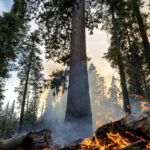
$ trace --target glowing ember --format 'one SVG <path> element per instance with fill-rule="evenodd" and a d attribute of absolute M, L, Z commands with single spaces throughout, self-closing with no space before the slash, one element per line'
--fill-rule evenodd
<path fill-rule="evenodd" d="M 34 132 L 31 132 L 27 135 L 30 136 L 34 136 Z"/>
<path fill-rule="evenodd" d="M 100 117 L 101 115 L 99 111 L 98 113 L 97 111 L 96 116 Z"/>
<path fill-rule="evenodd" d="M 56 144 L 56 142 L 54 142 L 54 144 L 48 148 L 41 149 L 44 150 L 50 150 L 54 148 Z"/>
<path fill-rule="evenodd" d="M 130 115 L 127 111 L 126 113 L 125 113 L 127 117 Z"/>
<path fill-rule="evenodd" d="M 130 105 L 128 103 L 127 108 L 128 109 L 130 109 Z"/>
<path fill-rule="evenodd" d="M 144 111 L 150 109 L 150 103 L 148 102 L 143 102 L 145 101 L 141 102 L 142 111 Z"/>
<path fill-rule="evenodd" d="M 136 100 L 138 98 L 143 99 L 144 97 L 140 95 L 133 94 L 130 96 L 133 96 Z"/>
<path fill-rule="evenodd" d="M 111 118 L 109 117 L 111 116 L 115 113 L 113 112 L 108 112 L 105 117 L 107 119 Z"/>
<path fill-rule="evenodd" d="M 146 145 L 146 148 L 150 149 L 150 143 Z"/>
<path fill-rule="evenodd" d="M 123 117 L 121 116 L 122 117 L 114 118 L 110 117 L 109 120 L 109 121 L 113 122 L 117 121 Z"/>
<path fill-rule="evenodd" d="M 101 127 L 104 123 L 104 121 L 103 123 L 100 119 L 99 121 L 96 121 L 96 125 L 99 127 Z"/>

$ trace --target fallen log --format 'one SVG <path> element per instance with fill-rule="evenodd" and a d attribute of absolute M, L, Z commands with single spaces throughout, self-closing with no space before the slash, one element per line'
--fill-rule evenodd
<path fill-rule="evenodd" d="M 52 133 L 50 129 L 46 129 L 44 130 L 43 130 L 39 132 L 31 132 L 27 134 L 22 135 L 13 137 L 12 138 L 0 140 L 0 150 L 28 150 L 39 149 L 48 148 L 50 147 L 50 143 L 52 139 L 51 136 Z"/>
<path fill-rule="evenodd" d="M 68 146 L 64 146 L 58 149 L 61 150 L 77 150 L 75 149 L 82 150 L 86 150 L 91 149 L 93 150 L 105 149 L 109 150 L 114 149 L 121 149 L 126 147 L 126 149 L 124 150 L 134 149 L 135 146 L 138 149 L 143 148 L 141 149 L 146 149 L 147 145 L 150 141 L 150 112 L 141 112 L 143 113 L 138 113 L 133 115 L 126 118 L 124 118 L 115 122 L 112 122 L 102 126 L 99 128 L 97 130 L 92 138 L 88 138 L 86 139 L 82 142 L 74 145 Z"/>
<path fill-rule="evenodd" d="M 137 150 L 142 148 L 140 147 L 145 144 L 146 144 L 144 141 L 140 140 L 138 141 L 137 141 L 128 146 L 124 148 L 118 149 L 119 150 L 128 150 L 133 148 L 134 150 L 136 147 Z"/>

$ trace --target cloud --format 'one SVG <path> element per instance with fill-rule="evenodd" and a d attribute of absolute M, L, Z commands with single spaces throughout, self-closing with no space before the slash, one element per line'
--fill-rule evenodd
<path fill-rule="evenodd" d="M 13 0 L 0 0 L 0 14 L 1 16 L 3 12 L 8 12 L 10 10 L 13 3 Z"/>
<path fill-rule="evenodd" d="M 3 12 L 6 11 L 5 5 L 3 1 L 0 1 L 0 14 L 1 16 Z"/>

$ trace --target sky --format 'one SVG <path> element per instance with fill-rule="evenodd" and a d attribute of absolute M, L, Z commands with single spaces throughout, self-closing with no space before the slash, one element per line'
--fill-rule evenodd
<path fill-rule="evenodd" d="M 1 15 L 3 11 L 4 12 L 10 10 L 13 2 L 13 0 L 0 0 L 0 13 Z"/>
<path fill-rule="evenodd" d="M 93 35 L 89 35 L 87 31 L 86 36 L 87 52 L 87 56 L 90 57 L 91 57 L 91 62 L 93 62 L 96 67 L 98 72 L 100 75 L 105 77 L 106 85 L 109 85 L 111 81 L 112 75 L 116 74 L 117 71 L 111 68 L 108 62 L 103 58 L 104 54 L 105 53 L 106 53 L 109 46 L 110 40 L 109 42 L 109 37 L 105 31 L 95 30 L 94 34 Z M 12 73 L 11 74 L 11 79 L 10 77 L 7 81 L 6 79 L 5 103 L 9 101 L 11 102 L 16 99 L 17 95 L 17 93 L 14 93 L 14 87 L 17 87 L 19 84 L 19 80 L 18 80 L 15 72 L 14 72 Z M 43 54 L 43 59 L 44 71 L 45 77 L 49 77 L 47 76 L 57 69 L 63 68 L 63 66 L 59 64 L 57 64 L 51 61 L 45 60 Z M 0 0 L 0 16 L 5 10 L 5 12 L 10 10 L 13 2 L 13 0 Z M 31 22 L 32 30 L 33 30 L 37 27 L 32 23 Z M 43 51 L 44 53 L 44 49 L 45 48 L 41 47 Z M 147 1 L 149 0 L 145 0 Z"/>

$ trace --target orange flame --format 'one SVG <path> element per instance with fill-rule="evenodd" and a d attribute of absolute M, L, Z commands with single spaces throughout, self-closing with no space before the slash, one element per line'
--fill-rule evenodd
<path fill-rule="evenodd" d="M 133 96 L 136 100 L 138 98 L 142 99 L 145 98 L 141 95 L 133 94 L 130 96 Z"/>
<path fill-rule="evenodd" d="M 129 140 L 126 138 L 120 137 L 122 136 L 118 133 L 114 134 L 111 132 L 109 133 L 107 133 L 108 138 L 112 140 L 114 143 L 118 145 L 119 146 L 114 147 L 116 148 L 114 149 L 123 148 L 131 144 Z"/>
<path fill-rule="evenodd" d="M 127 112 L 125 113 L 127 117 L 131 115 Z"/>
<path fill-rule="evenodd" d="M 84 141 L 80 143 L 81 149 L 82 150 L 92 149 L 99 148 L 99 150 L 104 150 L 110 146 L 111 145 L 107 145 L 107 146 L 103 144 L 100 143 L 102 143 L 96 136 L 96 134 L 94 134 L 94 139 L 96 140 L 93 140 L 89 138 L 85 139 Z"/>
<path fill-rule="evenodd" d="M 128 103 L 127 108 L 128 109 L 130 109 L 130 105 Z"/>
<path fill-rule="evenodd" d="M 144 111 L 150 109 L 150 103 L 148 102 L 143 102 L 145 101 L 141 102 L 142 111 Z"/>
<path fill-rule="evenodd" d="M 30 136 L 34 136 L 34 132 L 31 132 L 27 135 Z"/>
<path fill-rule="evenodd" d="M 150 144 L 149 142 L 146 146 L 147 149 L 150 149 Z"/>
<path fill-rule="evenodd" d="M 117 150 L 117 149 L 126 147 L 130 145 L 132 143 L 129 141 L 130 140 L 126 138 L 121 136 L 119 133 L 113 133 L 111 132 L 107 133 L 108 140 L 109 139 L 111 139 L 109 140 L 113 142 L 106 144 L 96 137 L 96 134 L 94 134 L 94 138 L 92 139 L 88 138 L 84 140 L 84 141 L 80 143 L 81 149 L 82 150 L 92 149 L 107 150 L 105 149 Z"/>

